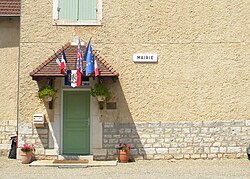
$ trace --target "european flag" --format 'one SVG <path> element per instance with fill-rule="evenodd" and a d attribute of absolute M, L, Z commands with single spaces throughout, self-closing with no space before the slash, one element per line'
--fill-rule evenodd
<path fill-rule="evenodd" d="M 86 62 L 86 76 L 87 76 L 94 72 L 94 62 L 92 53 L 92 49 L 90 41 L 89 42 L 87 48 L 84 54 L 84 58 Z"/>

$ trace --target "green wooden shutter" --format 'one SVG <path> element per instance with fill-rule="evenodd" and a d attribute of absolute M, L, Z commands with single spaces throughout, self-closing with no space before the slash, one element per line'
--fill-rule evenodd
<path fill-rule="evenodd" d="M 62 20 L 78 20 L 78 0 L 60 0 L 59 3 L 59 9 L 60 7 L 59 15 L 59 19 Z"/>
<path fill-rule="evenodd" d="M 97 7 L 96 0 L 79 0 L 79 20 L 96 20 L 96 11 Z"/>

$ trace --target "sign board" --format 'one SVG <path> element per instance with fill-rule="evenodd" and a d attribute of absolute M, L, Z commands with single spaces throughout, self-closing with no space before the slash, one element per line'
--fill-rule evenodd
<path fill-rule="evenodd" d="M 141 53 L 143 54 L 134 54 L 133 57 L 133 61 L 136 62 L 157 62 L 158 58 L 157 60 L 157 54 L 152 54 L 144 53 L 146 54 Z"/>

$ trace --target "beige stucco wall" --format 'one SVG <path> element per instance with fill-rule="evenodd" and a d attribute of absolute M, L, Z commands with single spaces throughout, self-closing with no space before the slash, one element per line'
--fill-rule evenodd
<path fill-rule="evenodd" d="M 22 2 L 21 37 L 21 95 L 20 120 L 30 120 L 33 113 L 46 111 L 43 105 L 36 96 L 37 89 L 37 83 L 30 78 L 29 73 L 49 56 L 53 54 L 52 49 L 56 50 L 76 36 L 81 36 L 85 41 L 92 35 L 92 44 L 119 73 L 119 82 L 122 90 L 117 93 L 122 93 L 127 104 L 128 111 L 124 111 L 124 116 L 130 115 L 133 121 L 158 121 L 217 120 L 250 119 L 250 109 L 248 105 L 250 98 L 250 45 L 249 41 L 250 33 L 250 25 L 249 2 L 243 0 L 231 1 L 223 0 L 219 2 L 210 0 L 202 2 L 197 0 L 187 1 L 156 1 L 113 0 L 111 1 L 103 0 L 103 26 L 76 27 L 72 26 L 52 26 L 52 3 L 48 0 L 35 2 L 28 0 Z M 158 63 L 134 63 L 131 56 L 135 53 L 158 53 Z M 131 118 L 124 118 L 124 122 L 131 120 Z"/>
<path fill-rule="evenodd" d="M 0 67 L 1 65 L 0 72 L 1 76 L 0 95 L 0 121 L 3 120 L 5 121 L 10 120 L 16 120 L 16 104 L 17 82 L 17 74 L 18 56 L 19 34 L 19 19 L 11 18 L 1 18 L 0 21 Z"/>

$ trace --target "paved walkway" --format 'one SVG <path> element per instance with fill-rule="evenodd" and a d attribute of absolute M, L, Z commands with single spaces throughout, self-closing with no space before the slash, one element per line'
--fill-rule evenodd
<path fill-rule="evenodd" d="M 17 160 L 9 160 L 5 157 L 0 157 L 0 179 L 4 179 L 9 178 L 13 179 L 18 178 L 33 179 L 43 179 L 58 178 L 62 179 L 87 178 L 96 178 L 101 179 L 111 178 L 122 179 L 141 178 L 145 179 L 164 178 L 224 178 L 243 178 L 250 179 L 250 162 L 246 159 L 239 159 L 209 160 L 192 160 L 170 161 L 165 161 L 161 160 L 157 161 L 138 161 L 131 163 L 123 164 L 119 164 L 116 166 L 96 167 L 80 168 L 66 168 L 44 167 L 29 167 L 28 165 L 22 164 Z"/>

